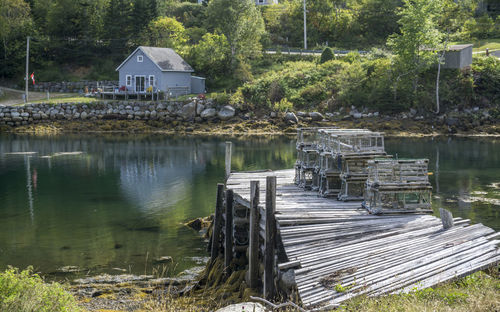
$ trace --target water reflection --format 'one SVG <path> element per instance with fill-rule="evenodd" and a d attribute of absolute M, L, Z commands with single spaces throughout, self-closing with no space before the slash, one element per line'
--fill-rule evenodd
<path fill-rule="evenodd" d="M 117 273 L 112 269 L 118 267 L 139 275 L 152 270 L 152 258 L 171 255 L 178 264 L 175 270 L 179 271 L 194 265 L 193 257 L 205 255 L 203 242 L 195 232 L 181 225 L 187 220 L 212 213 L 214 207 L 216 184 L 224 179 L 224 142 L 229 138 L 205 137 L 134 136 L 95 136 L 70 135 L 52 137 L 0 136 L 0 270 L 11 264 L 22 268 L 33 263 L 38 271 L 51 272 L 62 266 L 74 265 L 87 269 L 91 274 L 101 272 Z M 400 157 L 416 157 L 429 158 L 435 197 L 433 201 L 433 208 L 444 207 L 451 210 L 455 216 L 471 219 L 500 230 L 499 205 L 488 202 L 471 200 L 471 196 L 500 201 L 500 191 L 496 183 L 500 183 L 500 145 L 497 139 L 463 139 L 459 138 L 415 139 L 386 139 L 387 152 Z M 292 168 L 295 161 L 295 142 L 293 137 L 230 138 L 233 144 L 232 170 L 280 169 Z"/>
<path fill-rule="evenodd" d="M 94 272 L 113 272 L 112 268 L 117 267 L 136 273 L 152 272 L 152 259 L 166 255 L 173 256 L 178 265 L 174 270 L 178 271 L 194 265 L 191 257 L 204 255 L 202 241 L 197 234 L 183 226 L 183 222 L 195 217 L 209 215 L 213 209 L 216 183 L 224 180 L 224 139 L 218 138 L 148 136 L 63 136 L 51 137 L 1 136 L 0 141 L 0 249 L 0 269 L 9 264 L 22 267 L 32 264 L 41 272 L 52 272 L 62 266 L 75 265 Z M 279 169 L 293 166 L 294 158 L 291 152 L 294 146 L 294 139 L 280 138 L 235 139 L 234 170 L 265 168 Z"/>

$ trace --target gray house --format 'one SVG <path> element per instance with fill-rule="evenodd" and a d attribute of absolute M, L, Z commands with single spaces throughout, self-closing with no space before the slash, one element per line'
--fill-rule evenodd
<path fill-rule="evenodd" d="M 205 93 L 205 79 L 191 75 L 194 71 L 192 67 L 187 63 L 173 50 L 169 48 L 163 48 L 139 46 L 136 50 L 127 57 L 123 63 L 118 66 L 116 70 L 119 71 L 119 85 L 121 89 L 126 88 L 128 93 L 141 93 L 161 91 L 174 96 L 195 93 Z"/>

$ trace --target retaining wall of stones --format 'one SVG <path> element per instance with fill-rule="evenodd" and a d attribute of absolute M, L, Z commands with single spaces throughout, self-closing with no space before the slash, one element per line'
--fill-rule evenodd
<path fill-rule="evenodd" d="M 118 86 L 119 82 L 117 81 L 78 81 L 76 82 L 38 82 L 34 85 L 29 86 L 32 91 L 43 92 L 47 92 L 74 93 L 81 93 L 85 92 L 86 86 L 90 92 L 93 89 L 97 89 L 97 86 L 110 86 Z"/>
<path fill-rule="evenodd" d="M 97 120 L 101 119 L 116 120 L 156 120 L 168 122 L 176 120 L 183 121 L 195 121 L 199 122 L 210 119 L 228 120 L 235 116 L 235 109 L 229 105 L 218 108 L 212 100 L 193 99 L 189 101 L 183 102 L 176 101 L 144 102 L 118 101 L 102 101 L 85 104 L 81 103 L 41 104 L 28 104 L 21 106 L 8 106 L 0 105 L 0 125 L 16 126 L 48 122 L 55 120 Z"/>

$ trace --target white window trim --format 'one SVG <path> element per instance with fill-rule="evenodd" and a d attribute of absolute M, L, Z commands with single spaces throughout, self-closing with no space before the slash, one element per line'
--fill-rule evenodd
<path fill-rule="evenodd" d="M 137 55 L 137 62 L 143 62 L 143 55 Z"/>
<path fill-rule="evenodd" d="M 147 89 L 146 84 L 146 76 L 144 75 L 135 75 L 134 78 L 135 83 L 134 84 L 134 89 L 136 93 L 144 93 L 146 90 Z M 144 90 L 142 91 L 138 91 L 137 88 L 137 78 L 139 77 L 143 77 L 144 79 Z"/>
<path fill-rule="evenodd" d="M 126 75 L 126 86 L 128 87 L 132 86 L 132 75 Z"/>
<path fill-rule="evenodd" d="M 149 86 L 155 87 L 156 84 L 156 80 L 154 75 L 149 75 Z M 151 83 L 152 82 L 154 83 Z"/>

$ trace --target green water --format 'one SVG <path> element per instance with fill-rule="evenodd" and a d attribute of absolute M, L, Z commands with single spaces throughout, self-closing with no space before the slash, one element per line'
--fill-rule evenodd
<path fill-rule="evenodd" d="M 176 266 L 168 269 L 173 273 L 196 265 L 206 256 L 204 240 L 194 231 L 184 226 L 184 222 L 196 217 L 209 215 L 214 210 L 216 183 L 223 181 L 224 169 L 224 142 L 227 138 L 205 137 L 133 136 L 97 136 L 67 135 L 51 137 L 0 136 L 0 270 L 11 264 L 21 268 L 32 264 L 36 270 L 48 274 L 68 264 L 86 269 L 80 274 L 121 273 L 117 268 L 136 274 L 152 273 L 154 267 L 153 259 L 163 256 L 172 256 Z M 434 187 L 434 207 L 447 207 L 454 215 L 470 219 L 500 230 L 500 188 L 492 183 L 500 183 L 500 141 L 493 139 L 386 139 L 387 152 L 403 157 L 426 157 L 430 159 L 431 181 Z M 256 137 L 233 139 L 233 170 L 280 169 L 293 167 L 295 160 L 295 142 L 293 137 Z M 485 197 L 488 202 L 470 200 L 471 192 L 481 192 L 472 197 Z M 82 154 L 59 155 L 55 153 L 77 151 Z M 37 152 L 31 155 L 15 154 L 11 152 Z"/>

